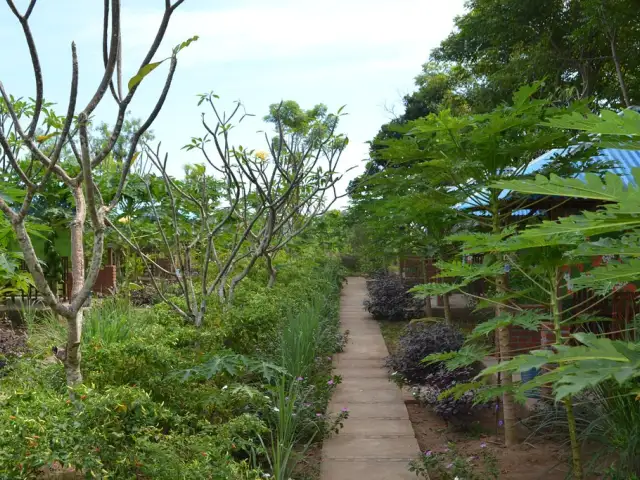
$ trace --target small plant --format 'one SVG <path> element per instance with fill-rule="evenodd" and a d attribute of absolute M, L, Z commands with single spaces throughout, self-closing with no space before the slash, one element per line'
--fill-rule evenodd
<path fill-rule="evenodd" d="M 455 422 L 460 420 L 462 416 L 469 415 L 476 409 L 482 406 L 475 403 L 475 393 L 472 389 L 467 391 L 457 398 L 451 395 L 441 397 L 442 393 L 452 388 L 457 384 L 471 381 L 477 373 L 477 369 L 473 367 L 463 367 L 450 371 L 443 365 L 439 363 L 437 370 L 425 377 L 424 385 L 414 387 L 412 393 L 416 399 L 432 408 L 434 412 L 448 422 Z"/>
<path fill-rule="evenodd" d="M 423 362 L 424 358 L 431 354 L 455 351 L 459 350 L 463 343 L 464 338 L 461 332 L 453 326 L 443 323 L 431 323 L 415 322 L 407 326 L 398 343 L 396 352 L 387 358 L 387 367 L 397 374 L 393 377 L 399 377 L 402 381 L 414 384 L 425 384 L 430 375 L 438 371 L 440 367 L 436 365 L 431 365 Z"/>
<path fill-rule="evenodd" d="M 418 476 L 430 480 L 494 480 L 498 479 L 499 473 L 495 455 L 487 449 L 486 443 L 481 443 L 478 453 L 470 456 L 463 456 L 458 450 L 454 443 L 450 443 L 440 452 L 429 450 L 410 463 L 409 470 Z"/>
<path fill-rule="evenodd" d="M 374 278 L 367 282 L 368 296 L 369 298 L 364 302 L 364 306 L 369 313 L 377 319 L 400 320 L 411 318 L 418 318 L 422 316 L 422 302 L 414 298 L 408 292 L 408 290 L 397 275 L 382 272 L 375 275 Z"/>
<path fill-rule="evenodd" d="M 290 378 L 283 374 L 276 386 L 272 388 L 272 394 L 267 402 L 269 411 L 266 416 L 270 432 L 270 437 L 259 436 L 270 470 L 272 471 L 274 480 L 288 480 L 314 441 L 328 434 L 337 433 L 348 416 L 348 409 L 344 408 L 335 417 L 318 412 L 312 397 L 314 386 L 307 386 L 304 377 Z M 332 389 L 335 383 L 332 378 L 328 383 Z"/>

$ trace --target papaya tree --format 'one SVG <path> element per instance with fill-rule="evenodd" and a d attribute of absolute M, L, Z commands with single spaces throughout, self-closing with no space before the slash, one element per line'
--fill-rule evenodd
<path fill-rule="evenodd" d="M 551 100 L 536 98 L 542 83 L 523 87 L 514 94 L 511 104 L 502 106 L 487 114 L 455 117 L 447 110 L 408 123 L 402 127 L 403 137 L 385 142 L 385 148 L 379 152 L 393 166 L 411 173 L 406 179 L 422 182 L 425 188 L 449 198 L 449 204 L 455 204 L 455 211 L 478 230 L 499 235 L 507 225 L 514 225 L 513 215 L 514 211 L 535 209 L 535 200 L 506 197 L 507 190 L 490 188 L 496 181 L 520 178 L 527 175 L 534 160 L 544 151 L 558 147 L 565 149 L 570 143 L 569 134 L 563 130 L 540 127 L 540 123 L 563 112 L 563 108 L 555 108 Z M 505 428 L 505 442 L 508 446 L 516 444 L 515 427 L 516 420 L 513 399 L 507 387 L 503 397 L 503 409 Z M 483 269 L 485 279 L 490 282 L 497 298 L 504 297 L 507 292 L 505 273 L 495 269 Z M 496 333 L 501 362 L 508 360 L 511 354 L 508 328 L 499 328 Z M 447 286 L 441 283 L 421 290 L 424 296 L 448 293 Z M 567 150 L 559 161 L 568 165 L 583 154 Z M 496 317 L 502 317 L 508 309 L 501 300 L 493 302 Z M 397 171 L 388 166 L 382 174 L 392 177 Z M 512 378 L 507 375 L 501 380 L 508 386 Z M 575 104 L 571 109 L 582 110 L 583 104 Z M 491 258 L 496 258 L 499 252 L 487 252 Z"/>

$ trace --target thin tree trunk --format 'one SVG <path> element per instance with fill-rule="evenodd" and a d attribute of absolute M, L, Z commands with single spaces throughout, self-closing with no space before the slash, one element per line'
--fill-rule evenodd
<path fill-rule="evenodd" d="M 83 239 L 86 216 L 86 205 L 82 190 L 82 186 L 76 186 L 73 192 L 75 203 L 75 216 L 70 226 L 71 254 L 71 268 L 72 280 L 71 301 L 80 292 L 84 284 L 85 267 L 84 260 L 84 241 Z"/>
<path fill-rule="evenodd" d="M 631 105 L 630 99 L 627 88 L 625 83 L 620 61 L 617 54 L 616 43 L 616 38 L 614 33 L 610 37 L 610 41 L 612 57 L 616 68 L 616 72 L 622 96 L 626 107 L 630 107 Z"/>
<path fill-rule="evenodd" d="M 513 382 L 511 373 L 505 373 L 500 378 L 501 384 L 506 390 L 502 397 L 503 417 L 503 423 L 505 440 L 505 444 L 508 448 L 517 444 L 516 421 L 515 399 L 512 393 L 508 392 Z M 510 333 L 508 327 L 498 328 L 496 335 L 496 345 L 498 349 L 500 362 L 505 362 L 511 360 Z M 500 233 L 501 229 L 500 218 L 500 213 L 498 205 L 498 192 L 494 190 L 492 193 L 492 221 L 493 233 Z M 496 286 L 496 293 L 500 296 L 506 293 L 507 288 L 506 281 L 506 274 L 500 274 L 495 278 Z M 497 317 L 504 313 L 504 306 L 498 302 L 495 307 L 495 315 Z"/>
<path fill-rule="evenodd" d="M 572 456 L 572 472 L 574 480 L 582 480 L 583 476 L 581 455 L 576 426 L 576 421 L 573 408 L 571 395 L 562 400 L 566 409 Z M 562 323 L 562 314 L 560 302 L 558 295 L 560 284 L 560 272 L 557 268 L 551 275 L 551 307 L 554 325 L 555 339 L 555 344 L 560 345 L 563 343 L 561 321 Z"/>
<path fill-rule="evenodd" d="M 429 296 L 425 298 L 425 313 L 426 317 L 431 318 L 433 317 L 433 309 L 431 299 L 431 297 Z"/>
<path fill-rule="evenodd" d="M 503 416 L 504 428 L 505 444 L 508 448 L 517 444 L 517 437 L 515 427 L 517 422 L 514 397 L 512 393 L 505 392 L 502 399 L 503 407 Z M 511 360 L 510 343 L 510 333 L 508 327 L 498 328 L 497 335 L 497 342 L 499 350 L 500 362 L 505 362 Z M 496 290 L 498 295 L 503 294 L 506 290 L 506 275 L 499 275 L 496 279 Z M 509 390 L 513 382 L 511 373 L 505 372 L 501 377 L 502 386 Z M 504 313 L 502 305 L 496 305 L 495 313 L 497 317 Z"/>
<path fill-rule="evenodd" d="M 81 308 L 76 315 L 71 318 L 67 318 L 67 341 L 64 362 L 66 376 L 67 386 L 72 387 L 82 383 L 83 379 L 81 371 L 81 353 L 80 349 L 83 317 L 83 309 Z"/>
<path fill-rule="evenodd" d="M 274 268 L 271 256 L 268 254 L 264 257 L 266 258 L 267 268 L 269 275 L 268 288 L 272 288 L 275 284 L 277 277 L 277 270 Z"/>
<path fill-rule="evenodd" d="M 448 324 L 452 324 L 452 315 L 450 303 L 450 296 L 449 294 L 445 294 L 444 296 L 443 294 L 443 302 L 444 312 L 445 322 Z"/>
<path fill-rule="evenodd" d="M 583 474 L 581 456 L 580 448 L 577 433 L 575 416 L 573 411 L 572 398 L 569 396 L 563 400 L 567 413 L 568 424 L 570 437 L 572 456 L 572 478 L 575 480 L 583 480 Z"/>
<path fill-rule="evenodd" d="M 70 302 L 78 295 L 84 286 L 85 275 L 84 242 L 83 236 L 86 217 L 86 204 L 81 185 L 77 185 L 73 192 L 75 203 L 75 216 L 70 226 L 71 240 L 71 265 L 72 285 Z M 80 345 L 82 328 L 83 312 L 82 305 L 76 314 L 71 313 L 67 318 L 67 341 L 64 362 L 67 384 L 70 388 L 82 382 Z"/>
<path fill-rule="evenodd" d="M 425 298 L 425 314 L 427 318 L 433 318 L 433 309 L 430 296 L 429 296 Z M 427 274 L 427 265 L 426 261 L 427 260 L 423 261 L 423 283 L 427 284 L 429 281 Z M 427 261 L 431 262 L 431 260 Z"/>

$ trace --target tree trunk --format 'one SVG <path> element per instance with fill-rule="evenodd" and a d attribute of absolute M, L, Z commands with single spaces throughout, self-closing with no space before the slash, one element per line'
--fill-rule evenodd
<path fill-rule="evenodd" d="M 63 361 L 66 375 L 67 387 L 73 387 L 83 382 L 81 370 L 81 353 L 80 349 L 83 318 L 83 309 L 81 308 L 75 316 L 67 319 L 67 340 L 65 356 Z"/>
<path fill-rule="evenodd" d="M 448 324 L 452 324 L 452 315 L 450 303 L 450 296 L 449 294 L 445 294 L 444 296 L 443 294 L 443 302 L 444 312 L 445 322 Z"/>
<path fill-rule="evenodd" d="M 430 296 L 425 298 L 425 314 L 427 318 L 433 318 L 433 309 Z M 423 283 L 425 284 L 429 283 L 429 279 L 427 273 L 427 262 L 431 265 L 431 259 L 422 262 L 423 270 Z"/>
<path fill-rule="evenodd" d="M 622 96 L 624 103 L 626 107 L 630 107 L 631 105 L 630 99 L 622 71 L 620 61 L 617 54 L 615 34 L 610 35 L 610 41 L 612 56 L 616 69 L 616 72 Z"/>
<path fill-rule="evenodd" d="M 426 317 L 431 318 L 433 317 L 433 309 L 430 296 L 429 296 L 425 298 L 425 313 Z"/>
<path fill-rule="evenodd" d="M 503 416 L 505 444 L 508 448 L 517 444 L 517 437 L 515 427 L 517 422 L 514 397 L 512 393 L 505 392 L 502 399 L 503 407 Z M 510 333 L 508 327 L 504 327 L 497 330 L 497 344 L 499 351 L 500 362 L 505 362 L 511 360 L 510 343 Z M 496 290 L 499 295 L 505 293 L 506 289 L 506 275 L 502 274 L 496 278 Z M 513 383 L 511 374 L 507 372 L 501 376 L 502 385 L 508 389 Z M 495 314 L 499 316 L 504 313 L 502 305 L 496 305 Z"/>
<path fill-rule="evenodd" d="M 73 192 L 75 203 L 76 212 L 70 227 L 71 253 L 71 268 L 72 280 L 71 301 L 80 292 L 84 284 L 85 271 L 84 254 L 84 227 L 86 219 L 86 205 L 82 190 L 82 186 L 76 186 Z"/>
<path fill-rule="evenodd" d="M 74 189 L 73 194 L 75 202 L 75 216 L 70 226 L 71 240 L 71 265 L 72 285 L 70 303 L 78 295 L 84 286 L 85 276 L 84 241 L 84 227 L 86 219 L 86 205 L 81 184 Z M 67 318 L 67 341 L 64 362 L 67 386 L 72 387 L 82 382 L 81 365 L 81 356 L 80 347 L 83 317 L 83 309 L 81 305 L 76 314 L 71 312 Z"/>
<path fill-rule="evenodd" d="M 575 416 L 573 410 L 572 400 L 570 395 L 563 400 L 567 413 L 569 431 L 572 455 L 572 478 L 575 480 L 583 480 L 583 474 L 581 456 L 580 447 L 577 434 L 576 423 Z"/>
<path fill-rule="evenodd" d="M 194 326 L 199 329 L 202 325 L 204 317 L 204 311 L 200 309 L 201 310 L 197 310 L 194 316 Z"/>
<path fill-rule="evenodd" d="M 508 448 L 517 444 L 515 399 L 512 393 L 506 392 L 502 395 L 503 421 L 505 444 Z M 500 363 L 511 359 L 510 334 L 508 327 L 496 330 L 496 346 L 498 351 Z M 500 211 L 498 204 L 498 191 L 493 190 L 491 199 L 492 215 L 492 229 L 493 233 L 501 233 Z M 507 278 L 505 273 L 495 276 L 496 293 L 500 296 L 506 293 L 507 289 Z M 513 382 L 511 373 L 505 373 L 499 377 L 501 384 L 508 390 L 511 386 Z M 495 316 L 497 317 L 503 314 L 505 310 L 503 305 L 498 302 L 495 306 Z"/>
<path fill-rule="evenodd" d="M 271 256 L 266 254 L 265 259 L 266 257 L 267 268 L 269 275 L 268 288 L 272 288 L 275 284 L 277 276 L 277 270 L 274 268 Z"/>
<path fill-rule="evenodd" d="M 566 409 L 572 456 L 572 478 L 576 480 L 583 480 L 582 462 L 579 442 L 577 434 L 576 423 L 571 396 L 567 396 L 563 401 Z M 559 295 L 561 272 L 556 268 L 551 275 L 551 286 L 550 290 L 551 294 L 551 310 L 554 324 L 555 344 L 560 346 L 563 342 L 562 333 L 562 312 Z"/>

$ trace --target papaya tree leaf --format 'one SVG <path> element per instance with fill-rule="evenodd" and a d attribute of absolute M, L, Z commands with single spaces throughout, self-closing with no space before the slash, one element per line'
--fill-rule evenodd
<path fill-rule="evenodd" d="M 512 326 L 519 327 L 526 330 L 537 331 L 543 322 L 551 320 L 550 316 L 546 314 L 542 314 L 531 311 L 525 311 L 512 314 L 508 314 L 502 315 L 481 323 L 475 327 L 470 336 L 471 339 L 487 336 L 492 333 L 501 328 Z"/>
<path fill-rule="evenodd" d="M 446 294 L 454 292 L 460 290 L 465 284 L 434 283 L 433 283 L 428 284 L 423 284 L 417 285 L 410 289 L 409 292 L 414 294 L 415 298 L 422 299 L 432 296 L 437 296 Z"/>
<path fill-rule="evenodd" d="M 618 289 L 629 283 L 633 282 L 640 279 L 640 259 L 636 258 L 631 258 L 619 261 L 613 261 L 584 273 L 579 277 L 572 280 L 573 290 L 579 290 L 587 288 L 592 289 L 597 293 L 602 294 L 606 294 Z"/>
<path fill-rule="evenodd" d="M 465 344 L 458 351 L 443 352 L 431 354 L 424 358 L 422 362 L 427 364 L 444 363 L 445 367 L 450 371 L 482 361 L 490 354 L 491 350 L 487 347 L 474 344 Z"/>

